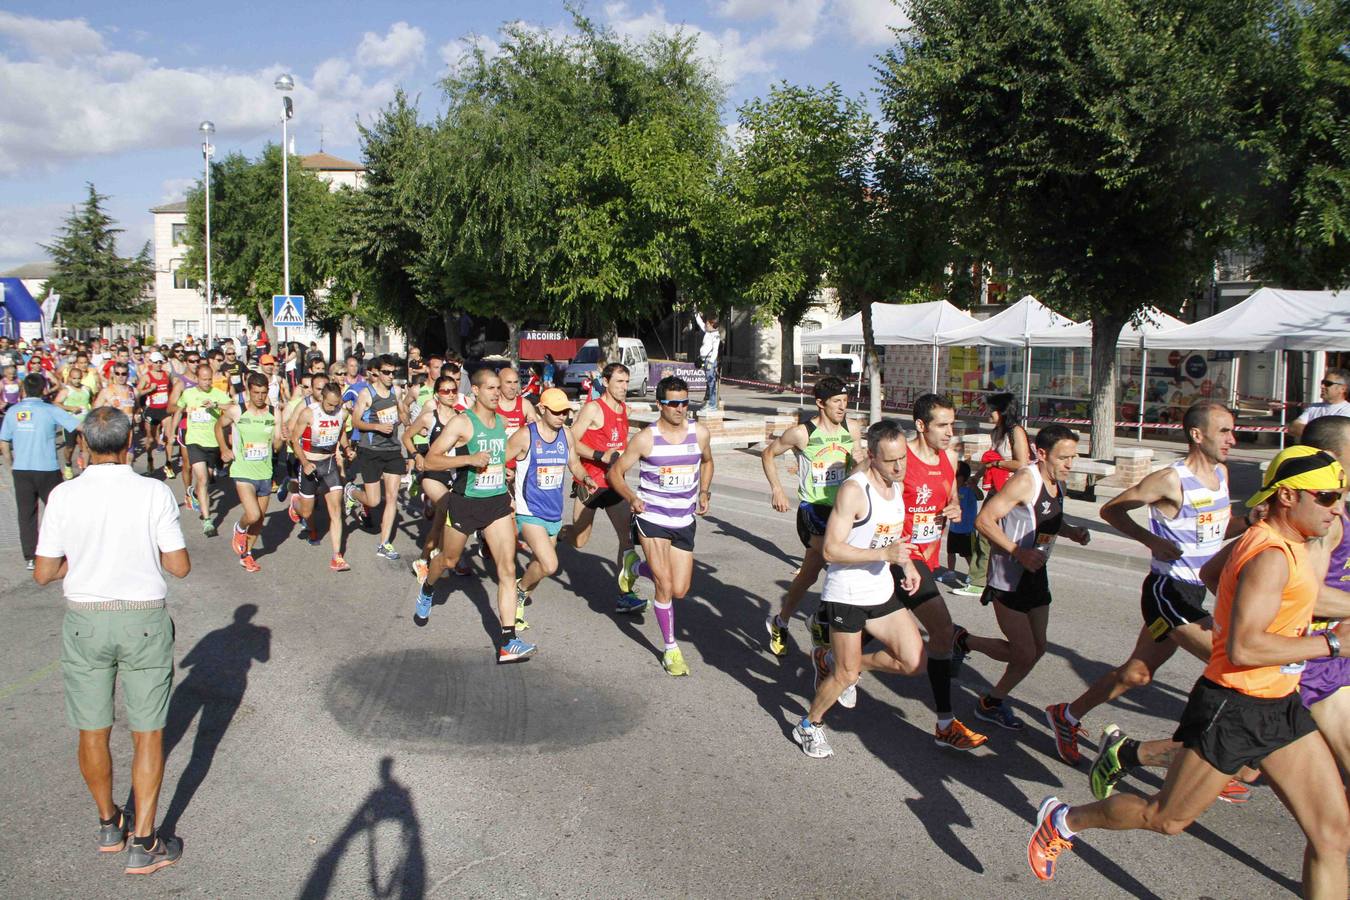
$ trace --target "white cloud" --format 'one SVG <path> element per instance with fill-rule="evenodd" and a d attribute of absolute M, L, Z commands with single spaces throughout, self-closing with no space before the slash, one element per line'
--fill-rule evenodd
<path fill-rule="evenodd" d="M 472 52 L 475 47 L 479 48 L 488 59 L 494 58 L 501 52 L 501 44 L 494 38 L 482 35 L 473 34 L 467 35 L 443 45 L 439 50 L 441 58 L 447 66 L 453 69 L 458 67 Z"/>
<path fill-rule="evenodd" d="M 891 29 L 907 27 L 911 25 L 904 0 L 833 0 L 831 16 L 837 18 L 851 39 L 860 45 L 877 47 L 892 44 L 896 36 Z"/>
<path fill-rule="evenodd" d="M 361 66 L 399 69 L 414 65 L 423 59 L 427 37 L 421 28 L 409 25 L 405 20 L 394 23 L 383 38 L 372 32 L 366 32 L 358 46 L 356 55 L 357 61 Z"/>
<path fill-rule="evenodd" d="M 183 199 L 187 193 L 196 187 L 199 179 L 186 177 L 165 178 L 161 183 L 160 203 L 167 203 Z"/>
<path fill-rule="evenodd" d="M 654 34 L 678 29 L 697 38 L 697 52 L 707 61 L 725 84 L 734 84 L 745 76 L 772 71 L 775 67 L 770 55 L 779 45 L 770 31 L 747 39 L 735 28 L 724 29 L 715 33 L 685 22 L 673 22 L 667 18 L 664 7 L 658 3 L 646 12 L 634 13 L 623 1 L 606 4 L 604 11 L 608 24 L 621 36 L 640 42 Z"/>
<path fill-rule="evenodd" d="M 18 58 L 0 54 L 0 167 L 0 177 L 16 175 L 30 168 L 49 168 L 67 161 L 147 149 L 184 146 L 196 142 L 196 123 L 209 117 L 217 126 L 217 143 L 224 148 L 270 133 L 278 124 L 280 99 L 272 84 L 282 70 L 278 65 L 255 71 L 166 67 L 138 54 L 108 48 L 100 36 L 82 22 L 33 20 L 0 13 L 0 32 L 25 49 L 37 45 L 47 36 L 70 38 L 63 46 L 23 51 Z M 356 142 L 355 117 L 374 113 L 391 99 L 397 86 L 393 76 L 375 77 L 358 72 L 347 60 L 334 57 L 320 63 L 310 75 L 295 71 L 293 131 L 310 136 L 323 124 L 326 139 L 339 144 Z M 383 59 L 397 59 L 399 54 L 391 50 Z"/>
<path fill-rule="evenodd" d="M 0 206 L 0 271 L 7 271 L 23 264 L 45 259 L 47 255 L 40 245 L 51 242 L 55 238 L 57 230 L 71 210 L 71 204 L 48 203 L 28 206 Z"/>

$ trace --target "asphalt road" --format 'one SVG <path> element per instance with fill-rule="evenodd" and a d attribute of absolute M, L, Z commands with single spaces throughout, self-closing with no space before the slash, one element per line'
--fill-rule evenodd
<path fill-rule="evenodd" d="M 1050 563 L 1055 594 L 1049 652 L 1015 698 L 1028 728 L 993 734 L 987 748 L 967 756 L 936 748 L 927 680 L 864 676 L 856 709 L 829 713 L 833 759 L 808 760 L 788 736 L 811 694 L 807 630 L 798 622 L 793 653 L 780 662 L 765 651 L 763 619 L 791 577 L 800 551 L 791 516 L 772 513 L 763 494 L 720 488 L 700 530 L 692 595 L 677 605 L 677 631 L 693 676 L 674 680 L 660 670 L 656 621 L 612 615 L 615 536 L 603 520 L 584 552 L 563 552 L 559 578 L 539 588 L 525 636 L 541 646 L 536 658 L 510 667 L 493 665 L 491 580 L 446 576 L 428 628 L 411 624 L 415 584 L 405 565 L 375 558 L 373 535 L 358 532 L 350 540 L 348 575 L 328 572 L 326 549 L 295 540 L 283 511 L 270 518 L 256 576 L 238 568 L 224 536 L 208 540 L 187 522 L 193 573 L 170 589 L 179 667 L 172 703 L 161 814 L 186 843 L 181 863 L 132 885 L 120 861 L 95 852 L 93 808 L 76 769 L 74 732 L 64 723 L 59 670 L 60 587 L 37 588 L 23 577 L 17 546 L 0 550 L 7 651 L 0 659 L 0 800 L 11 819 L 0 864 L 0 897 L 82 897 L 134 891 L 136 896 L 275 897 L 628 896 L 1265 897 L 1295 889 L 1303 843 L 1298 827 L 1266 786 L 1241 808 L 1217 803 L 1185 836 L 1095 832 L 1064 858 L 1056 885 L 1039 885 L 1023 859 L 1036 804 L 1047 794 L 1090 800 L 1085 772 L 1060 763 L 1040 712 L 1123 658 L 1138 628 L 1138 573 L 1067 555 Z M 1168 734 L 1200 665 L 1177 659 L 1155 685 L 1089 717 L 1093 737 L 1110 720 L 1146 737 Z M 969 724 L 976 693 L 999 674 L 998 664 L 976 656 L 966 669 L 956 706 Z M 954 616 L 976 633 L 995 633 L 994 617 L 975 600 L 953 598 Z M 119 799 L 127 788 L 130 739 L 121 723 L 114 730 Z M 0 515 L 13 515 L 6 473 Z M 410 555 L 414 541 L 402 531 L 394 543 Z"/>

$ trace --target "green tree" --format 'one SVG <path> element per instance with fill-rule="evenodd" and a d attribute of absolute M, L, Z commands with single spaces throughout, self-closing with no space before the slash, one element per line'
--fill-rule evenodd
<path fill-rule="evenodd" d="M 282 193 L 281 148 L 270 144 L 256 161 L 235 153 L 212 165 L 211 184 L 212 231 L 211 236 L 213 293 L 226 299 L 232 310 L 270 329 L 272 295 L 284 293 L 281 199 Z M 298 157 L 288 162 L 290 261 L 290 292 L 307 297 L 307 314 L 331 333 L 342 320 L 323 298 L 341 254 L 338 249 L 339 202 L 327 183 L 301 166 Z M 205 194 L 200 184 L 187 198 L 189 247 L 182 266 L 187 274 L 204 282 Z"/>
<path fill-rule="evenodd" d="M 124 233 L 103 210 L 108 196 L 98 193 L 91 182 L 85 202 L 78 209 L 73 208 L 52 244 L 43 246 L 54 263 L 54 271 L 46 286 L 44 295 L 57 294 L 61 296 L 60 314 L 66 326 L 78 329 L 107 327 L 117 323 L 142 322 L 153 314 L 153 303 L 146 297 L 154 278 L 154 267 L 148 241 L 134 258 L 122 258 L 117 251 L 117 235 Z"/>
<path fill-rule="evenodd" d="M 919 167 L 958 222 L 958 239 L 968 247 L 991 246 L 1044 302 L 1076 318 L 1089 317 L 1094 324 L 1092 378 L 1092 453 L 1100 457 L 1113 453 L 1115 352 L 1121 327 L 1148 304 L 1174 309 L 1205 275 L 1220 248 L 1231 242 L 1251 160 L 1229 140 L 1241 118 L 1243 68 L 1266 40 L 1262 0 L 1054 0 L 1033 4 L 1012 0 L 915 0 L 910 8 L 914 26 L 882 60 L 882 105 L 896 137 L 888 152 Z"/>
<path fill-rule="evenodd" d="M 780 368 L 783 381 L 792 377 L 795 330 L 810 309 L 832 263 L 838 262 L 845 231 L 859 193 L 860 179 L 875 139 L 875 125 L 860 101 L 847 98 L 833 82 L 822 88 L 792 86 L 784 82 L 772 87 L 767 97 L 750 101 L 739 109 L 740 140 L 732 170 L 740 215 L 738 230 L 746 244 L 747 280 L 744 296 L 761 323 L 777 320 L 780 331 Z"/>

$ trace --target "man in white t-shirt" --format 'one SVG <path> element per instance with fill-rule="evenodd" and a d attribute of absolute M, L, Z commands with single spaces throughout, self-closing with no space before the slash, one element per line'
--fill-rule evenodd
<path fill-rule="evenodd" d="M 1327 370 L 1321 382 L 1320 393 L 1323 402 L 1312 404 L 1292 423 L 1288 427 L 1288 432 L 1296 439 L 1300 438 L 1305 427 L 1312 420 L 1328 415 L 1350 416 L 1350 404 L 1347 400 L 1347 395 L 1350 390 L 1350 372 L 1344 369 L 1334 368 Z"/>
<path fill-rule="evenodd" d="M 695 313 L 696 323 L 703 333 L 699 354 L 700 363 L 705 373 L 706 385 L 704 409 L 713 410 L 718 409 L 718 361 L 721 339 L 718 316 L 712 312 L 706 318 L 699 313 Z"/>
<path fill-rule="evenodd" d="M 98 407 L 87 415 L 81 429 L 92 460 L 80 477 L 55 487 L 50 495 L 37 543 L 34 577 L 39 586 L 63 579 L 66 612 L 62 627 L 62 668 L 68 721 L 79 730 L 78 758 L 82 774 L 99 810 L 98 850 L 117 853 L 130 842 L 125 872 L 146 875 L 179 860 L 183 844 L 177 838 L 155 835 L 154 823 L 164 767 L 162 735 L 166 722 L 173 677 L 174 626 L 165 607 L 167 588 L 162 571 L 184 578 L 191 569 L 174 494 L 166 484 L 137 475 L 128 463 L 132 437 L 132 420 L 117 407 Z M 114 690 L 120 674 L 126 715 L 133 739 L 132 783 L 135 802 L 135 822 L 113 803 L 110 733 L 114 717 Z"/>

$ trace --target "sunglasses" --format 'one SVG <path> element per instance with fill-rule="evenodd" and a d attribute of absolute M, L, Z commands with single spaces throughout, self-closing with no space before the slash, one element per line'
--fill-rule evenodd
<path fill-rule="evenodd" d="M 689 402 L 688 399 L 680 399 L 676 400 L 664 399 L 658 402 L 663 406 L 682 407 L 687 407 Z"/>
<path fill-rule="evenodd" d="M 452 388 L 453 389 L 442 389 L 436 391 L 437 394 L 443 396 L 453 396 L 456 392 L 456 390 Z"/>
<path fill-rule="evenodd" d="M 1334 381 L 1326 379 L 1321 380 L 1321 387 L 1341 386 L 1345 386 L 1343 382 Z"/>
<path fill-rule="evenodd" d="M 1300 489 L 1300 493 L 1305 493 L 1311 495 L 1315 503 L 1320 506 L 1326 508 L 1332 508 L 1342 499 L 1343 495 L 1342 491 L 1330 490 L 1316 490 Z"/>
<path fill-rule="evenodd" d="M 379 369 L 379 374 L 383 376 L 393 376 L 397 370 L 392 369 Z"/>
<path fill-rule="evenodd" d="M 114 370 L 114 375 L 121 376 L 127 376 L 129 373 L 129 371 L 124 369 L 122 370 Z"/>

